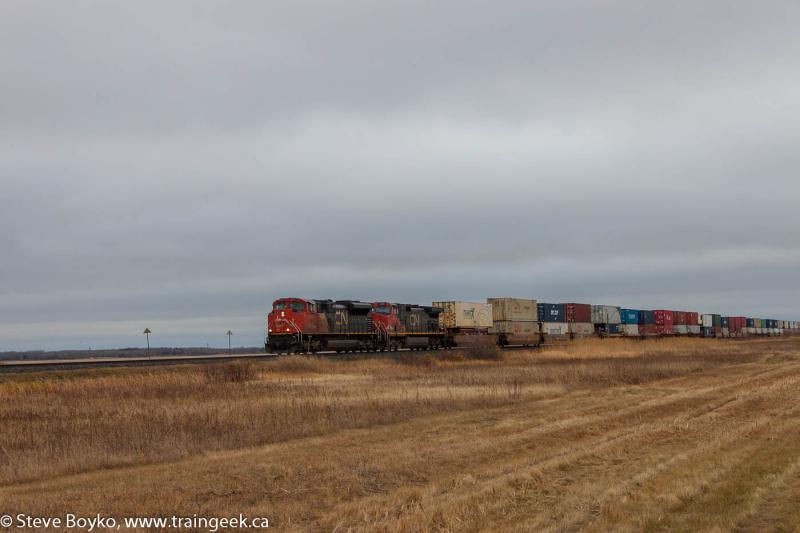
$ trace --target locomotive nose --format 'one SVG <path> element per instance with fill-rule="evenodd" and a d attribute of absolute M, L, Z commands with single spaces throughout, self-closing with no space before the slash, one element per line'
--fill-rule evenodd
<path fill-rule="evenodd" d="M 270 313 L 268 323 L 268 333 L 290 333 L 292 330 L 290 320 L 291 311 L 282 310 L 280 311 L 274 311 Z"/>

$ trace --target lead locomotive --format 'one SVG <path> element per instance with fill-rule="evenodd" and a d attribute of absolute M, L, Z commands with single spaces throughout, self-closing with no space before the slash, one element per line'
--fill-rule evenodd
<path fill-rule="evenodd" d="M 334 350 L 338 353 L 351 351 L 393 351 L 401 348 L 420 349 L 436 349 L 449 347 L 450 343 L 446 332 L 440 328 L 439 319 L 442 310 L 436 307 L 382 302 L 364 302 L 348 300 L 317 300 L 294 298 L 280 298 L 273 303 L 273 308 L 267 319 L 267 335 L 265 346 L 267 352 L 290 352 L 313 353 L 320 351 Z"/>

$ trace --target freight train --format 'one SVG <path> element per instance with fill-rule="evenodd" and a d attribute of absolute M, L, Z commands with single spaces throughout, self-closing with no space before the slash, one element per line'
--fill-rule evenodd
<path fill-rule="evenodd" d="M 752 336 L 774 336 L 800 332 L 800 323 L 796 322 L 668 310 L 638 310 L 606 305 L 540 303 L 532 299 L 510 298 L 488 298 L 486 303 L 455 301 L 437 301 L 428 306 L 387 302 L 365 302 L 354 300 L 320 300 L 297 298 L 280 298 L 275 300 L 267 318 L 266 352 L 287 352 L 314 353 L 322 351 L 351 352 L 363 351 L 432 350 L 483 344 L 537 346 L 544 343 L 592 336 L 642 338 L 672 336 L 692 336 L 712 338 L 736 338 Z"/>

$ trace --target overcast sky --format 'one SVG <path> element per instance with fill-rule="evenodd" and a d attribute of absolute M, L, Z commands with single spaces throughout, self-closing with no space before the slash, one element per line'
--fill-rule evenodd
<path fill-rule="evenodd" d="M 142 329 L 151 328 L 153 345 L 226 345 L 226 330 L 234 330 L 234 345 L 262 344 L 265 314 L 277 296 L 430 302 L 436 299 L 479 299 L 498 295 L 793 319 L 800 318 L 800 47 L 798 1 L 550 1 L 144 2 L 3 0 L 0 13 L 0 350 L 142 346 Z"/>

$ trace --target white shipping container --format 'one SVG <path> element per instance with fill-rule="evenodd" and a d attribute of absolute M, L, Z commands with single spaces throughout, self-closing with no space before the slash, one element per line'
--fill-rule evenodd
<path fill-rule="evenodd" d="M 491 328 L 493 326 L 492 313 L 492 307 L 490 304 L 459 301 L 440 301 L 438 302 L 433 302 L 432 306 L 441 308 L 443 311 L 440 317 L 440 324 L 445 328 L 454 329 L 454 328 L 477 329 Z"/>
<path fill-rule="evenodd" d="M 594 323 L 569 323 L 569 332 L 571 336 L 578 338 L 585 337 L 593 336 L 595 332 Z"/>
<path fill-rule="evenodd" d="M 495 322 L 500 321 L 537 321 L 537 301 L 533 299 L 507 298 L 487 298 L 487 303 L 492 306 L 493 319 Z"/>
<path fill-rule="evenodd" d="M 635 324 L 623 324 L 622 326 L 623 334 L 627 336 L 639 336 L 639 326 Z"/>
<path fill-rule="evenodd" d="M 673 333 L 677 335 L 688 335 L 689 331 L 688 330 L 688 326 L 686 325 L 674 325 L 673 328 Z"/>
<path fill-rule="evenodd" d="M 689 325 L 688 327 L 687 325 L 688 332 L 689 334 L 694 335 L 701 335 L 702 333 L 702 326 L 698 325 Z"/>
<path fill-rule="evenodd" d="M 709 314 L 706 314 L 702 315 L 702 327 L 713 328 L 713 315 Z"/>
<path fill-rule="evenodd" d="M 548 322 L 542 322 L 541 325 L 542 331 L 545 335 L 564 336 L 568 335 L 569 333 L 568 323 Z"/>
<path fill-rule="evenodd" d="M 621 324 L 621 318 L 620 307 L 604 305 L 591 305 L 592 315 L 592 322 L 596 324 Z"/>

